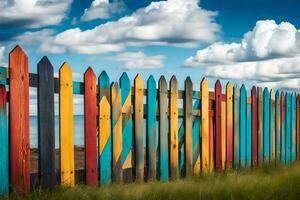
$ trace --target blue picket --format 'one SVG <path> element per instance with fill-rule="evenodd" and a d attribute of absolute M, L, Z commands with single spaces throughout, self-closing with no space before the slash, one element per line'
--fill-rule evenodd
<path fill-rule="evenodd" d="M 263 152 L 264 158 L 263 156 L 264 162 L 269 162 L 270 160 L 270 116 L 269 118 L 270 110 L 270 95 L 268 89 L 269 88 L 265 88 L 263 92 Z"/>
<path fill-rule="evenodd" d="M 281 116 L 280 101 L 281 103 L 280 95 L 279 91 L 276 91 L 275 98 L 275 113 L 276 117 L 275 122 L 275 127 L 276 149 L 276 162 L 279 161 L 280 161 L 281 151 Z"/>
<path fill-rule="evenodd" d="M 247 142 L 246 149 L 246 165 L 247 167 L 251 167 L 252 159 L 252 106 L 251 104 L 247 104 L 247 128 L 246 135 L 247 133 L 246 140 L 246 144 Z"/>
<path fill-rule="evenodd" d="M 291 159 L 291 95 L 290 93 L 286 93 L 286 118 L 285 123 L 286 121 L 285 132 L 285 156 L 285 163 L 290 163 Z"/>
<path fill-rule="evenodd" d="M 291 148 L 291 161 L 295 161 L 296 159 L 296 113 L 297 109 L 296 104 L 296 95 L 294 94 L 293 93 L 292 98 L 291 114 L 292 120 L 292 131 Z"/>
<path fill-rule="evenodd" d="M 240 89 L 240 108 L 239 113 L 240 121 L 239 119 L 240 125 L 239 124 L 240 134 L 240 144 L 239 142 L 240 148 L 240 165 L 241 167 L 245 167 L 246 165 L 246 144 L 247 146 L 246 139 L 246 132 L 247 128 L 246 121 L 247 113 L 246 109 L 247 99 L 247 94 L 246 89 L 244 85 L 242 85 Z"/>

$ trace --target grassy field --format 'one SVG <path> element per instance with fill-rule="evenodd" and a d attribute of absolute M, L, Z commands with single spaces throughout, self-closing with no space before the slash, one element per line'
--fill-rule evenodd
<path fill-rule="evenodd" d="M 217 173 L 205 176 L 195 177 L 187 179 L 183 179 L 167 183 L 157 182 L 150 182 L 142 184 L 115 184 L 105 187 L 94 188 L 83 186 L 77 186 L 73 188 L 56 188 L 52 191 L 44 192 L 38 190 L 24 197 L 13 195 L 9 199 L 18 199 L 22 200 L 29 199 L 65 199 L 69 200 L 78 199 L 97 199 L 130 200 L 134 199 L 165 200 L 171 200 L 182 199 L 186 200 L 195 199 L 255 199 L 300 199 L 300 163 L 296 163 L 290 166 L 264 167 L 252 170 L 229 171 L 222 173 Z"/>

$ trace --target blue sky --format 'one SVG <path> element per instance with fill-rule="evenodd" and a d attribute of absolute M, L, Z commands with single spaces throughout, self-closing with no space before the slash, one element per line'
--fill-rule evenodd
<path fill-rule="evenodd" d="M 182 84 L 187 75 L 191 77 L 197 89 L 203 76 L 209 76 L 211 88 L 215 79 L 221 79 L 223 84 L 228 80 L 246 83 L 249 88 L 253 84 L 282 89 L 298 89 L 300 85 L 299 77 L 300 73 L 300 2 L 296 0 L 200 0 L 170 0 L 166 1 L 134 0 L 118 0 L 112 1 L 102 0 L 0 0 L 0 65 L 7 65 L 8 52 L 17 44 L 21 45 L 29 56 L 31 72 L 36 72 L 36 64 L 44 55 L 48 56 L 54 67 L 56 72 L 64 61 L 68 61 L 72 67 L 75 79 L 81 79 L 80 75 L 91 65 L 98 76 L 105 69 L 113 81 L 118 80 L 123 71 L 127 72 L 132 80 L 137 72 L 143 75 L 144 81 L 152 73 L 157 80 L 163 74 L 168 79 L 175 73 L 183 88 Z"/>

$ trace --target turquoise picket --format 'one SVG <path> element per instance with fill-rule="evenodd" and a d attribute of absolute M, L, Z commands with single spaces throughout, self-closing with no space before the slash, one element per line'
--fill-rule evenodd
<path fill-rule="evenodd" d="M 184 172 L 185 168 L 185 153 L 184 149 L 185 151 L 184 140 L 184 122 L 182 119 L 182 122 L 179 128 L 178 133 L 178 143 L 179 147 L 178 145 L 179 151 L 179 175 L 182 176 L 184 175 L 185 171 Z"/>
<path fill-rule="evenodd" d="M 276 143 L 276 139 L 275 128 L 276 130 L 275 123 L 276 118 L 275 113 L 275 94 L 274 90 L 271 90 L 270 93 L 270 159 L 272 162 L 275 161 L 276 153 L 276 146 L 275 148 Z"/>
<path fill-rule="evenodd" d="M 237 169 L 240 167 L 240 152 L 239 148 L 240 136 L 240 131 L 239 129 L 240 125 L 239 120 L 239 116 L 240 94 L 240 89 L 238 84 L 236 83 L 234 86 L 234 109 L 234 114 L 233 112 L 234 118 L 234 139 L 233 143 L 234 149 L 234 168 Z"/>
<path fill-rule="evenodd" d="M 239 117 L 240 117 L 239 121 L 240 125 L 239 124 L 240 136 L 240 144 L 239 142 L 240 148 L 240 167 L 245 167 L 246 165 L 246 132 L 247 128 L 246 121 L 247 113 L 246 109 L 247 99 L 247 93 L 244 84 L 243 84 L 240 89 L 240 104 Z"/>
<path fill-rule="evenodd" d="M 297 109 L 296 104 L 296 95 L 294 94 L 293 93 L 292 98 L 291 115 L 292 119 L 292 131 L 291 148 L 291 161 L 295 161 L 296 159 L 296 113 Z"/>
<path fill-rule="evenodd" d="M 263 92 L 263 156 L 264 162 L 269 162 L 270 160 L 270 119 L 269 115 L 270 113 L 270 95 L 268 89 L 269 88 L 265 88 Z"/>
<path fill-rule="evenodd" d="M 123 171 L 123 176 L 125 176 L 129 178 L 132 178 L 132 156 L 133 152 L 132 151 L 133 139 L 132 130 L 133 132 L 132 119 L 132 105 L 131 92 L 131 88 L 130 81 L 128 75 L 124 72 L 121 76 L 119 81 L 121 92 L 121 102 L 122 110 L 126 113 L 122 120 L 122 155 L 121 159 Z"/>
<path fill-rule="evenodd" d="M 111 182 L 111 168 L 112 152 L 111 147 L 112 149 L 112 143 L 111 134 L 109 134 L 109 136 L 107 140 L 107 142 L 98 160 L 99 164 L 100 185 L 105 185 Z M 99 101 L 105 96 L 107 99 L 109 103 L 110 101 L 110 81 L 108 76 L 106 72 L 104 71 L 103 71 L 98 78 L 99 94 Z"/>
<path fill-rule="evenodd" d="M 275 116 L 276 114 L 275 127 L 276 127 L 275 129 L 276 147 L 276 162 L 281 160 L 280 159 L 281 151 L 280 152 L 281 144 L 281 115 L 280 104 L 281 100 L 280 99 L 280 95 L 279 91 L 276 91 L 275 98 Z"/>
<path fill-rule="evenodd" d="M 7 108 L 6 104 L 7 102 L 6 93 L 6 89 L 4 85 L 0 85 L 0 178 L 0 195 L 7 195 L 9 192 L 9 140 L 8 125 L 7 120 L 8 122 L 7 113 Z"/>
<path fill-rule="evenodd" d="M 252 159 L 252 108 L 251 104 L 247 104 L 247 128 L 246 135 L 247 133 L 246 140 L 246 144 L 247 142 L 246 149 L 246 165 L 247 167 L 251 167 Z"/>
<path fill-rule="evenodd" d="M 285 152 L 286 156 L 285 157 L 285 163 L 290 163 L 291 159 L 291 95 L 290 93 L 286 93 L 286 116 L 285 137 Z"/>
<path fill-rule="evenodd" d="M 157 148 L 158 142 L 156 126 L 156 116 L 157 98 L 156 82 L 153 76 L 151 75 L 147 81 L 147 114 L 146 118 L 147 130 L 146 135 L 147 133 L 147 140 L 146 144 L 147 158 L 146 162 L 148 167 L 148 171 L 147 175 L 149 180 L 150 179 L 155 180 L 157 171 L 156 166 L 157 161 L 156 157 L 157 153 Z"/>
<path fill-rule="evenodd" d="M 283 92 L 281 92 L 281 162 L 284 163 L 286 162 L 286 141 L 286 133 L 285 135 L 286 129 L 286 100 L 285 93 Z"/>
<path fill-rule="evenodd" d="M 200 117 L 198 116 L 196 117 L 194 117 L 192 132 L 192 145 L 193 143 L 192 151 L 193 157 L 192 155 L 193 161 L 193 166 L 195 167 L 196 163 L 197 165 L 197 160 L 199 156 L 200 150 L 200 137 L 199 133 L 200 129 Z M 200 101 L 198 100 L 197 99 L 194 103 L 193 108 L 194 110 L 199 109 L 200 105 Z M 201 157 L 200 158 L 201 160 Z M 195 173 L 195 170 L 194 171 Z"/>

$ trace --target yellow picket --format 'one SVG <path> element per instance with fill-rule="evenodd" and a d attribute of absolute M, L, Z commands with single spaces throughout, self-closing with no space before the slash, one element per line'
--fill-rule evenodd
<path fill-rule="evenodd" d="M 59 97 L 59 118 L 60 130 L 59 128 L 60 136 L 60 178 L 62 186 L 74 186 L 75 182 L 74 169 L 74 141 L 73 104 L 73 94 L 72 71 L 68 63 L 64 63 L 59 71 L 60 88 Z"/>
<path fill-rule="evenodd" d="M 204 78 L 201 82 L 201 125 L 202 145 L 202 171 L 206 173 L 210 171 L 209 152 L 209 98 L 208 85 L 208 81 Z"/>

